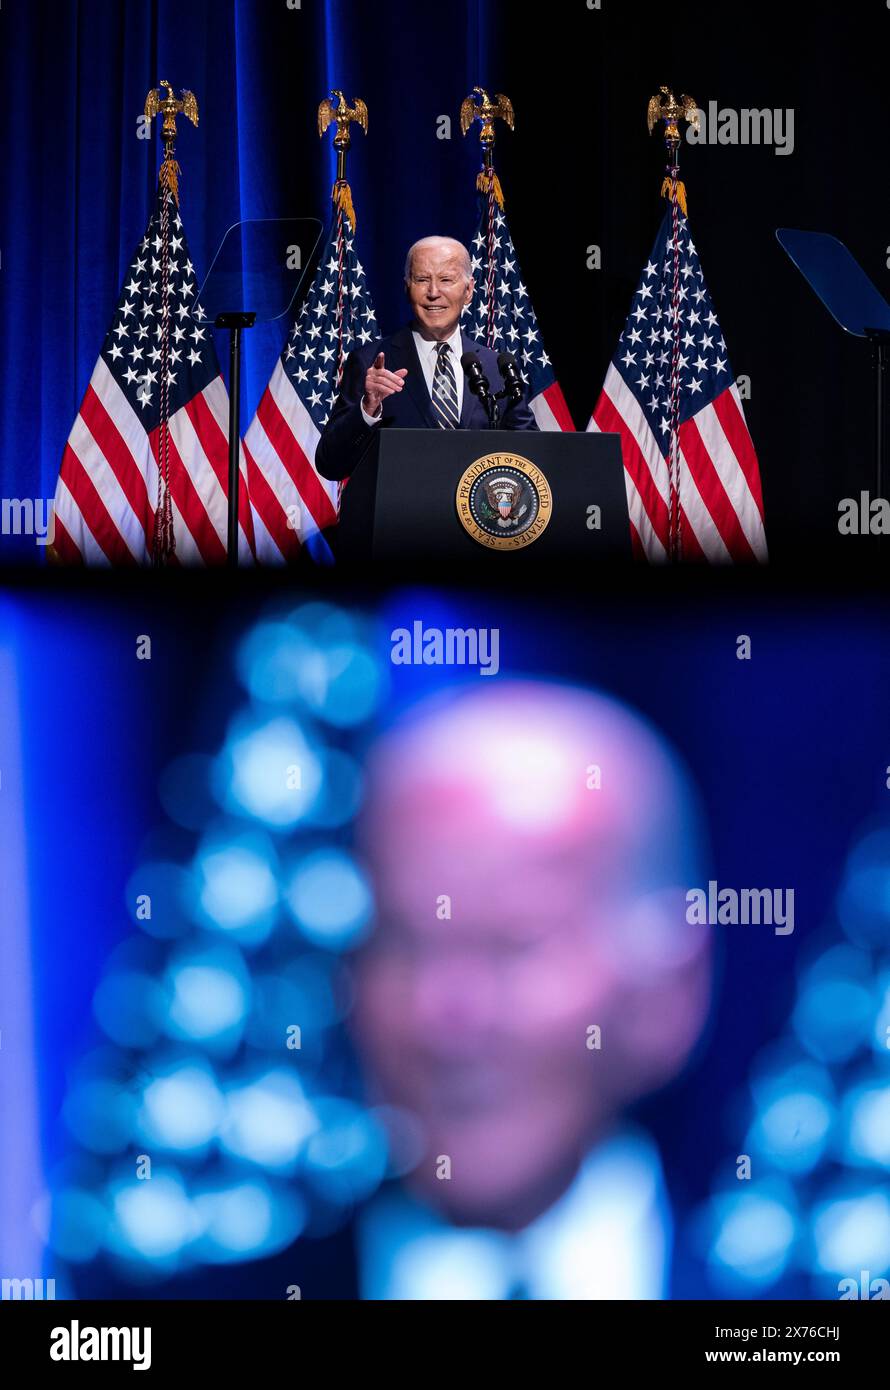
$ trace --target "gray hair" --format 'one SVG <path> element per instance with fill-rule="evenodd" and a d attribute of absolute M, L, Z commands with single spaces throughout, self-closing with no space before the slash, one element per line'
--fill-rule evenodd
<path fill-rule="evenodd" d="M 406 285 L 410 282 L 412 262 L 415 251 L 426 246 L 442 243 L 447 243 L 460 252 L 462 261 L 462 269 L 468 283 L 472 277 L 472 266 L 471 259 L 468 249 L 460 242 L 452 238 L 435 235 L 431 235 L 416 241 L 408 250 L 405 263 L 404 278 Z"/>

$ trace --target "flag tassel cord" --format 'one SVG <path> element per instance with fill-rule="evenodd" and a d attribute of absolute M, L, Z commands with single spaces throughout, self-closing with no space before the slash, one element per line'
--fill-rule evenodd
<path fill-rule="evenodd" d="M 331 196 L 336 218 L 337 292 L 336 316 L 337 338 L 337 364 L 335 378 L 335 391 L 339 391 L 342 380 L 345 358 L 344 331 L 345 307 L 345 251 L 346 235 L 344 217 L 348 223 L 351 234 L 355 234 L 357 223 L 351 189 L 346 176 L 347 155 L 351 145 L 350 127 L 355 122 L 367 135 L 368 123 L 368 107 L 362 99 L 357 98 L 351 108 L 342 89 L 332 89 L 331 97 L 336 99 L 336 103 L 329 98 L 323 99 L 318 108 L 317 119 L 318 133 L 321 137 L 331 124 L 336 126 L 333 143 L 337 156 L 337 170 Z M 346 480 L 342 479 L 338 481 L 335 508 L 338 519 Z"/>
<path fill-rule="evenodd" d="M 495 207 L 498 200 L 493 172 L 492 170 L 488 185 L 487 270 L 486 299 L 487 309 L 487 343 L 489 347 L 494 348 L 495 322 L 495 244 Z"/>
<path fill-rule="evenodd" d="M 158 486 L 152 538 L 151 561 L 154 568 L 170 563 L 176 548 L 170 486 L 169 380 L 171 326 L 168 300 L 170 291 L 170 206 L 179 207 L 179 179 L 182 171 L 175 157 L 176 121 L 178 115 L 183 114 L 197 127 L 199 119 L 197 102 L 193 93 L 186 89 L 177 100 L 169 82 L 162 79 L 158 88 L 150 91 L 146 99 L 145 114 L 149 119 L 163 115 L 161 135 L 165 153 L 157 176 L 160 199 L 160 298 L 161 309 L 158 450 Z"/>
<path fill-rule="evenodd" d="M 671 561 L 680 562 L 682 558 L 682 544 L 680 498 L 679 420 L 680 396 L 679 365 L 680 346 L 679 249 L 679 214 L 681 206 L 685 216 L 685 189 L 681 205 L 679 190 L 683 187 L 678 178 L 679 171 L 676 152 L 672 150 L 673 162 L 668 169 L 669 178 L 664 181 L 669 184 L 672 209 L 672 253 L 673 271 L 672 294 L 672 358 L 671 362 L 669 474 L 670 482 L 669 549 Z"/>
<path fill-rule="evenodd" d="M 157 568 L 169 563 L 175 552 L 176 545 L 173 521 L 170 485 L 169 422 L 169 354 L 170 322 L 167 314 L 162 318 L 160 372 L 158 454 L 158 487 L 152 547 L 152 563 Z M 171 199 L 178 203 L 178 184 L 175 191 L 165 179 L 165 170 L 178 168 L 173 157 L 173 145 L 169 143 L 158 179 L 162 191 L 160 229 L 161 249 L 161 279 L 160 283 L 162 311 L 168 303 L 169 287 L 169 216 Z"/>
<path fill-rule="evenodd" d="M 336 316 L 338 340 L 337 353 L 337 366 L 335 390 L 339 392 L 342 379 L 345 358 L 343 329 L 344 319 L 344 263 L 345 241 L 343 224 L 345 216 L 349 215 L 342 204 L 335 199 L 337 226 L 338 287 Z M 347 480 L 339 479 L 337 489 L 336 510 L 339 518 L 343 492 Z M 345 184 L 347 192 L 349 187 Z M 354 219 L 352 225 L 354 230 Z"/>

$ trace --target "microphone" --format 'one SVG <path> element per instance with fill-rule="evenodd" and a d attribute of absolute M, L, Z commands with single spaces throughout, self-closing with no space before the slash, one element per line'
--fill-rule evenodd
<path fill-rule="evenodd" d="M 516 404 L 521 401 L 523 393 L 523 382 L 515 359 L 512 354 L 502 352 L 498 355 L 497 363 L 505 388 L 504 394 L 511 404 Z"/>
<path fill-rule="evenodd" d="M 460 361 L 470 390 L 487 406 L 492 397 L 491 387 L 476 353 L 467 350 L 461 357 Z"/>

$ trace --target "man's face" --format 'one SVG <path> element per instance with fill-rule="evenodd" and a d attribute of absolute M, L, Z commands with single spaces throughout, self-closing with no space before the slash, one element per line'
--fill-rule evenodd
<path fill-rule="evenodd" d="M 709 991 L 708 939 L 685 922 L 685 876 L 697 872 L 697 838 L 673 763 L 656 738 L 616 705 L 595 695 L 543 685 L 511 683 L 446 704 L 384 741 L 371 765 L 362 839 L 375 880 L 378 927 L 358 959 L 354 1022 L 358 1045 L 378 1094 L 418 1119 L 424 1151 L 408 1181 L 458 1223 L 520 1228 L 548 1207 L 564 1190 L 587 1151 L 628 1103 L 678 1073 L 705 1021 Z M 444 1158 L 450 1159 L 450 1179 L 438 1175 Z M 593 757 L 602 779 L 589 779 Z"/>
<path fill-rule="evenodd" d="M 415 1114 L 423 1128 L 427 1154 L 413 1180 L 430 1198 L 447 1206 L 454 1220 L 520 1226 L 559 1193 L 585 1151 L 596 1124 L 615 1104 L 597 1072 L 603 1054 L 587 1047 L 589 1024 L 609 1030 L 620 994 L 607 954 L 601 950 L 591 904 L 590 856 L 571 832 L 541 837 L 520 831 L 467 791 L 445 804 L 438 798 L 391 807 L 376 836 L 375 857 L 380 927 L 360 966 L 356 1020 L 363 1049 L 387 1099 Z M 434 1161 L 442 1154 L 451 1157 L 451 1181 L 436 1180 Z"/>
<path fill-rule="evenodd" d="M 467 280 L 464 260 L 458 249 L 446 243 L 440 246 L 420 247 L 413 254 L 407 290 L 415 321 L 424 337 L 441 341 L 451 336 L 459 320 L 462 308 L 471 300 L 473 289 L 472 279 Z"/>

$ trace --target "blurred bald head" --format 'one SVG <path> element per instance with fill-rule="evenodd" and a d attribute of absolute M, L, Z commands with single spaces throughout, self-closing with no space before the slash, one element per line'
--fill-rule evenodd
<path fill-rule="evenodd" d="M 361 965 L 357 1025 L 373 1076 L 387 1098 L 410 1109 L 420 1119 L 429 1151 L 414 1178 L 428 1196 L 446 1204 L 455 1218 L 519 1225 L 566 1183 L 587 1147 L 630 1099 L 666 1080 L 682 1065 L 702 1026 L 708 999 L 706 937 L 685 922 L 685 891 L 698 880 L 699 839 L 691 790 L 679 763 L 653 728 L 617 702 L 589 691 L 541 683 L 504 682 L 441 699 L 416 711 L 379 743 L 370 762 L 364 841 L 376 877 L 379 927 Z M 452 1156 L 453 1180 L 444 1184 L 431 1177 L 430 1154 Z"/>

